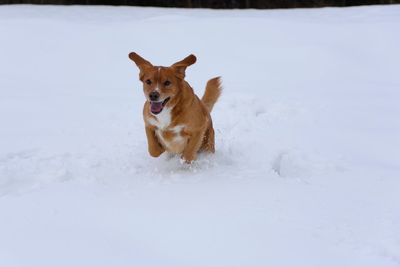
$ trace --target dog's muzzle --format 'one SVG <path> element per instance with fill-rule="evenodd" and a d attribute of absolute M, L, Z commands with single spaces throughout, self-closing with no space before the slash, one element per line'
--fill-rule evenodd
<path fill-rule="evenodd" d="M 162 101 L 150 101 L 150 107 L 151 113 L 155 114 L 156 115 L 160 113 L 162 113 L 161 112 L 169 100 L 171 98 L 169 97 Z"/>

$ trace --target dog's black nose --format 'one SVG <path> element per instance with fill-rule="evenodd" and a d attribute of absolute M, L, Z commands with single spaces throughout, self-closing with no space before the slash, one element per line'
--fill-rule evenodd
<path fill-rule="evenodd" d="M 156 101 L 158 100 L 160 95 L 159 94 L 158 92 L 154 91 L 150 93 L 149 96 L 150 100 L 152 101 Z"/>

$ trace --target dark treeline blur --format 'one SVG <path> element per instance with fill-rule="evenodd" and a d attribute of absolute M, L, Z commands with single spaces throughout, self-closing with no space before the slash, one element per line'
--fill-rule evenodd
<path fill-rule="evenodd" d="M 0 4 L 44 4 L 67 5 L 121 5 L 144 6 L 171 7 L 202 8 L 230 9 L 233 8 L 251 8 L 262 9 L 285 8 L 321 7 L 332 6 L 337 6 L 341 7 L 348 6 L 381 4 L 393 4 L 400 3 L 400 0 L 167 0 L 88 0 L 0 0 Z"/>

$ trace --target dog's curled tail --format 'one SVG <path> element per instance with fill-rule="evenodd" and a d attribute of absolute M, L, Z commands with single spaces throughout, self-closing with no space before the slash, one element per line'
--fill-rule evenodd
<path fill-rule="evenodd" d="M 204 104 L 209 112 L 211 112 L 215 103 L 216 103 L 222 91 L 221 79 L 220 77 L 216 77 L 211 79 L 207 82 L 205 92 L 201 100 L 203 104 Z"/>

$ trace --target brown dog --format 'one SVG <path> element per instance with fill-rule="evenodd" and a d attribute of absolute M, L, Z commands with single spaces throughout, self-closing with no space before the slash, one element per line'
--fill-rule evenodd
<path fill-rule="evenodd" d="M 144 59 L 137 54 L 133 52 L 129 54 L 129 58 L 135 62 L 140 71 L 139 78 L 143 83 L 143 88 L 145 96 L 147 100 L 144 105 L 143 113 L 148 144 L 148 150 L 151 156 L 157 157 L 166 151 L 176 154 L 180 154 L 185 163 L 190 163 L 196 159 L 197 152 L 203 151 L 215 153 L 214 140 L 214 131 L 211 118 L 210 113 L 215 103 L 219 98 L 222 89 L 219 76 L 208 81 L 205 92 L 201 100 L 197 97 L 189 84 L 184 80 L 186 68 L 196 62 L 196 57 L 191 55 L 169 67 L 154 66 L 148 61 Z"/>

